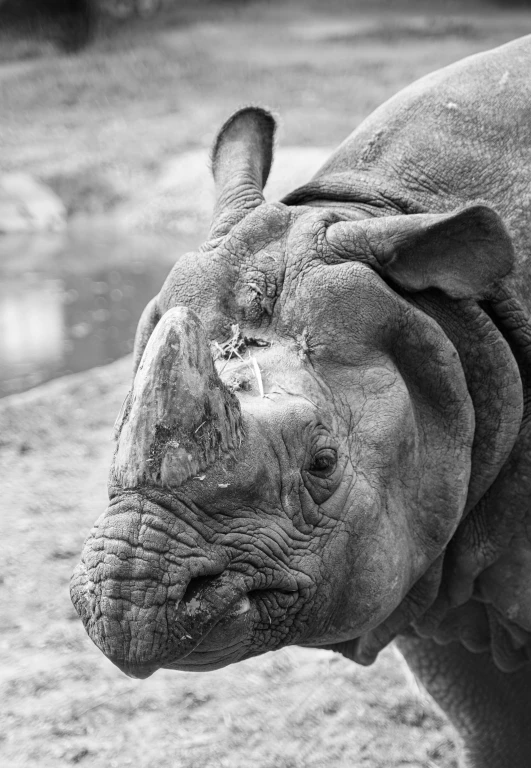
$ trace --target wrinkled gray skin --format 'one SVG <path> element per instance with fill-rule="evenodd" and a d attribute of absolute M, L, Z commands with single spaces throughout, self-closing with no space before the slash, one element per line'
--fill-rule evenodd
<path fill-rule="evenodd" d="M 531 488 L 530 369 L 531 37 L 450 66 L 414 84 L 381 107 L 352 134 L 310 182 L 279 203 L 264 204 L 262 192 L 271 161 L 274 121 L 266 111 L 250 107 L 235 114 L 222 128 L 212 153 L 217 200 L 210 240 L 198 251 L 181 258 L 141 319 L 136 339 L 134 384 L 117 423 L 117 446 L 109 483 L 110 505 L 91 531 L 72 582 L 72 598 L 92 640 L 119 667 L 132 677 L 145 677 L 157 669 L 210 670 L 289 644 L 330 647 L 365 665 L 395 636 L 408 662 L 465 737 L 471 766 L 522 768 L 531 764 Z M 209 340 L 225 353 L 214 364 Z"/>

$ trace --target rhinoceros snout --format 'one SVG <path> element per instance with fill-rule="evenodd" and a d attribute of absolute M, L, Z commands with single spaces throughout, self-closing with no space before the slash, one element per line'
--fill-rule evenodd
<path fill-rule="evenodd" d="M 208 647 L 214 642 L 220 653 L 223 646 L 244 643 L 252 607 L 249 595 L 257 586 L 255 577 L 230 570 L 230 553 L 223 547 L 200 547 L 191 540 L 189 531 L 172 532 L 162 518 L 164 510 L 156 510 L 144 499 L 141 505 L 137 498 L 128 497 L 112 505 L 97 523 L 85 545 L 81 562 L 74 572 L 71 583 L 72 601 L 91 639 L 108 658 L 129 676 L 144 678 L 160 667 L 177 664 L 195 651 L 208 638 Z"/>

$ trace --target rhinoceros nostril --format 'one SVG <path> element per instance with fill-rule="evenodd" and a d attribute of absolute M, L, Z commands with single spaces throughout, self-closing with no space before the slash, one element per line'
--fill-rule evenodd
<path fill-rule="evenodd" d="M 183 653 L 183 657 L 189 653 L 205 638 L 218 622 L 230 616 L 235 617 L 248 612 L 251 606 L 243 579 L 237 574 L 225 571 L 218 576 L 195 577 L 189 584 L 183 597 L 176 608 L 173 620 L 173 628 L 175 636 Z"/>
<path fill-rule="evenodd" d="M 223 572 L 223 569 L 208 575 L 192 578 L 189 583 L 180 601 L 180 605 L 187 604 L 199 594 L 208 589 L 212 585 L 214 586 Z"/>

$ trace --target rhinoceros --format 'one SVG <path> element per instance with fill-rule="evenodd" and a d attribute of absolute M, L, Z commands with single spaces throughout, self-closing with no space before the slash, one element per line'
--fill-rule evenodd
<path fill-rule="evenodd" d="M 464 736 L 471 766 L 525 768 L 531 765 L 531 258 L 531 36 L 466 59 L 417 81 L 379 108 L 352 133 L 310 181 L 277 202 L 265 203 L 263 192 L 272 161 L 275 120 L 265 108 L 245 107 L 231 116 L 219 132 L 211 154 L 217 201 L 207 243 L 177 261 L 160 292 L 144 310 L 135 340 L 133 382 L 115 426 L 116 444 L 109 482 L 109 505 L 89 534 L 71 586 L 72 600 L 92 640 L 125 674 L 142 679 L 159 668 L 208 671 L 291 644 L 332 649 L 361 664 L 370 664 L 394 638 L 412 669 Z"/>

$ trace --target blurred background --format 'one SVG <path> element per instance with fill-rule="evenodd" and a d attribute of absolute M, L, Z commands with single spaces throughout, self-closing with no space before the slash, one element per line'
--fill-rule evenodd
<path fill-rule="evenodd" d="M 138 317 L 178 257 L 202 243 L 213 203 L 207 153 L 219 126 L 234 109 L 251 102 L 266 105 L 279 116 L 278 148 L 266 197 L 273 200 L 310 177 L 337 144 L 379 104 L 418 77 L 461 58 L 531 32 L 531 3 L 481 0 L 97 0 L 0 0 L 0 517 L 2 536 L 0 567 L 0 765 L 13 766 L 211 766 L 281 768 L 332 766 L 455 768 L 459 748 L 445 719 L 409 680 L 399 657 L 391 648 L 367 671 L 329 652 L 289 649 L 204 676 L 162 672 L 143 682 L 128 680 L 91 646 L 68 600 L 68 581 L 86 532 L 105 504 L 105 477 L 112 452 L 111 429 L 128 384 L 131 348 Z"/>
<path fill-rule="evenodd" d="M 279 150 L 267 193 L 271 199 L 310 177 L 331 150 L 377 105 L 419 76 L 466 55 L 502 43 L 531 30 L 528 3 L 409 0 L 341 0 L 294 2 L 271 0 L 0 0 L 0 396 L 20 391 L 57 376 L 109 362 L 129 352 L 139 314 L 179 255 L 199 245 L 205 233 L 212 203 L 207 153 L 216 131 L 233 109 L 253 101 L 271 107 L 280 117 Z"/>

